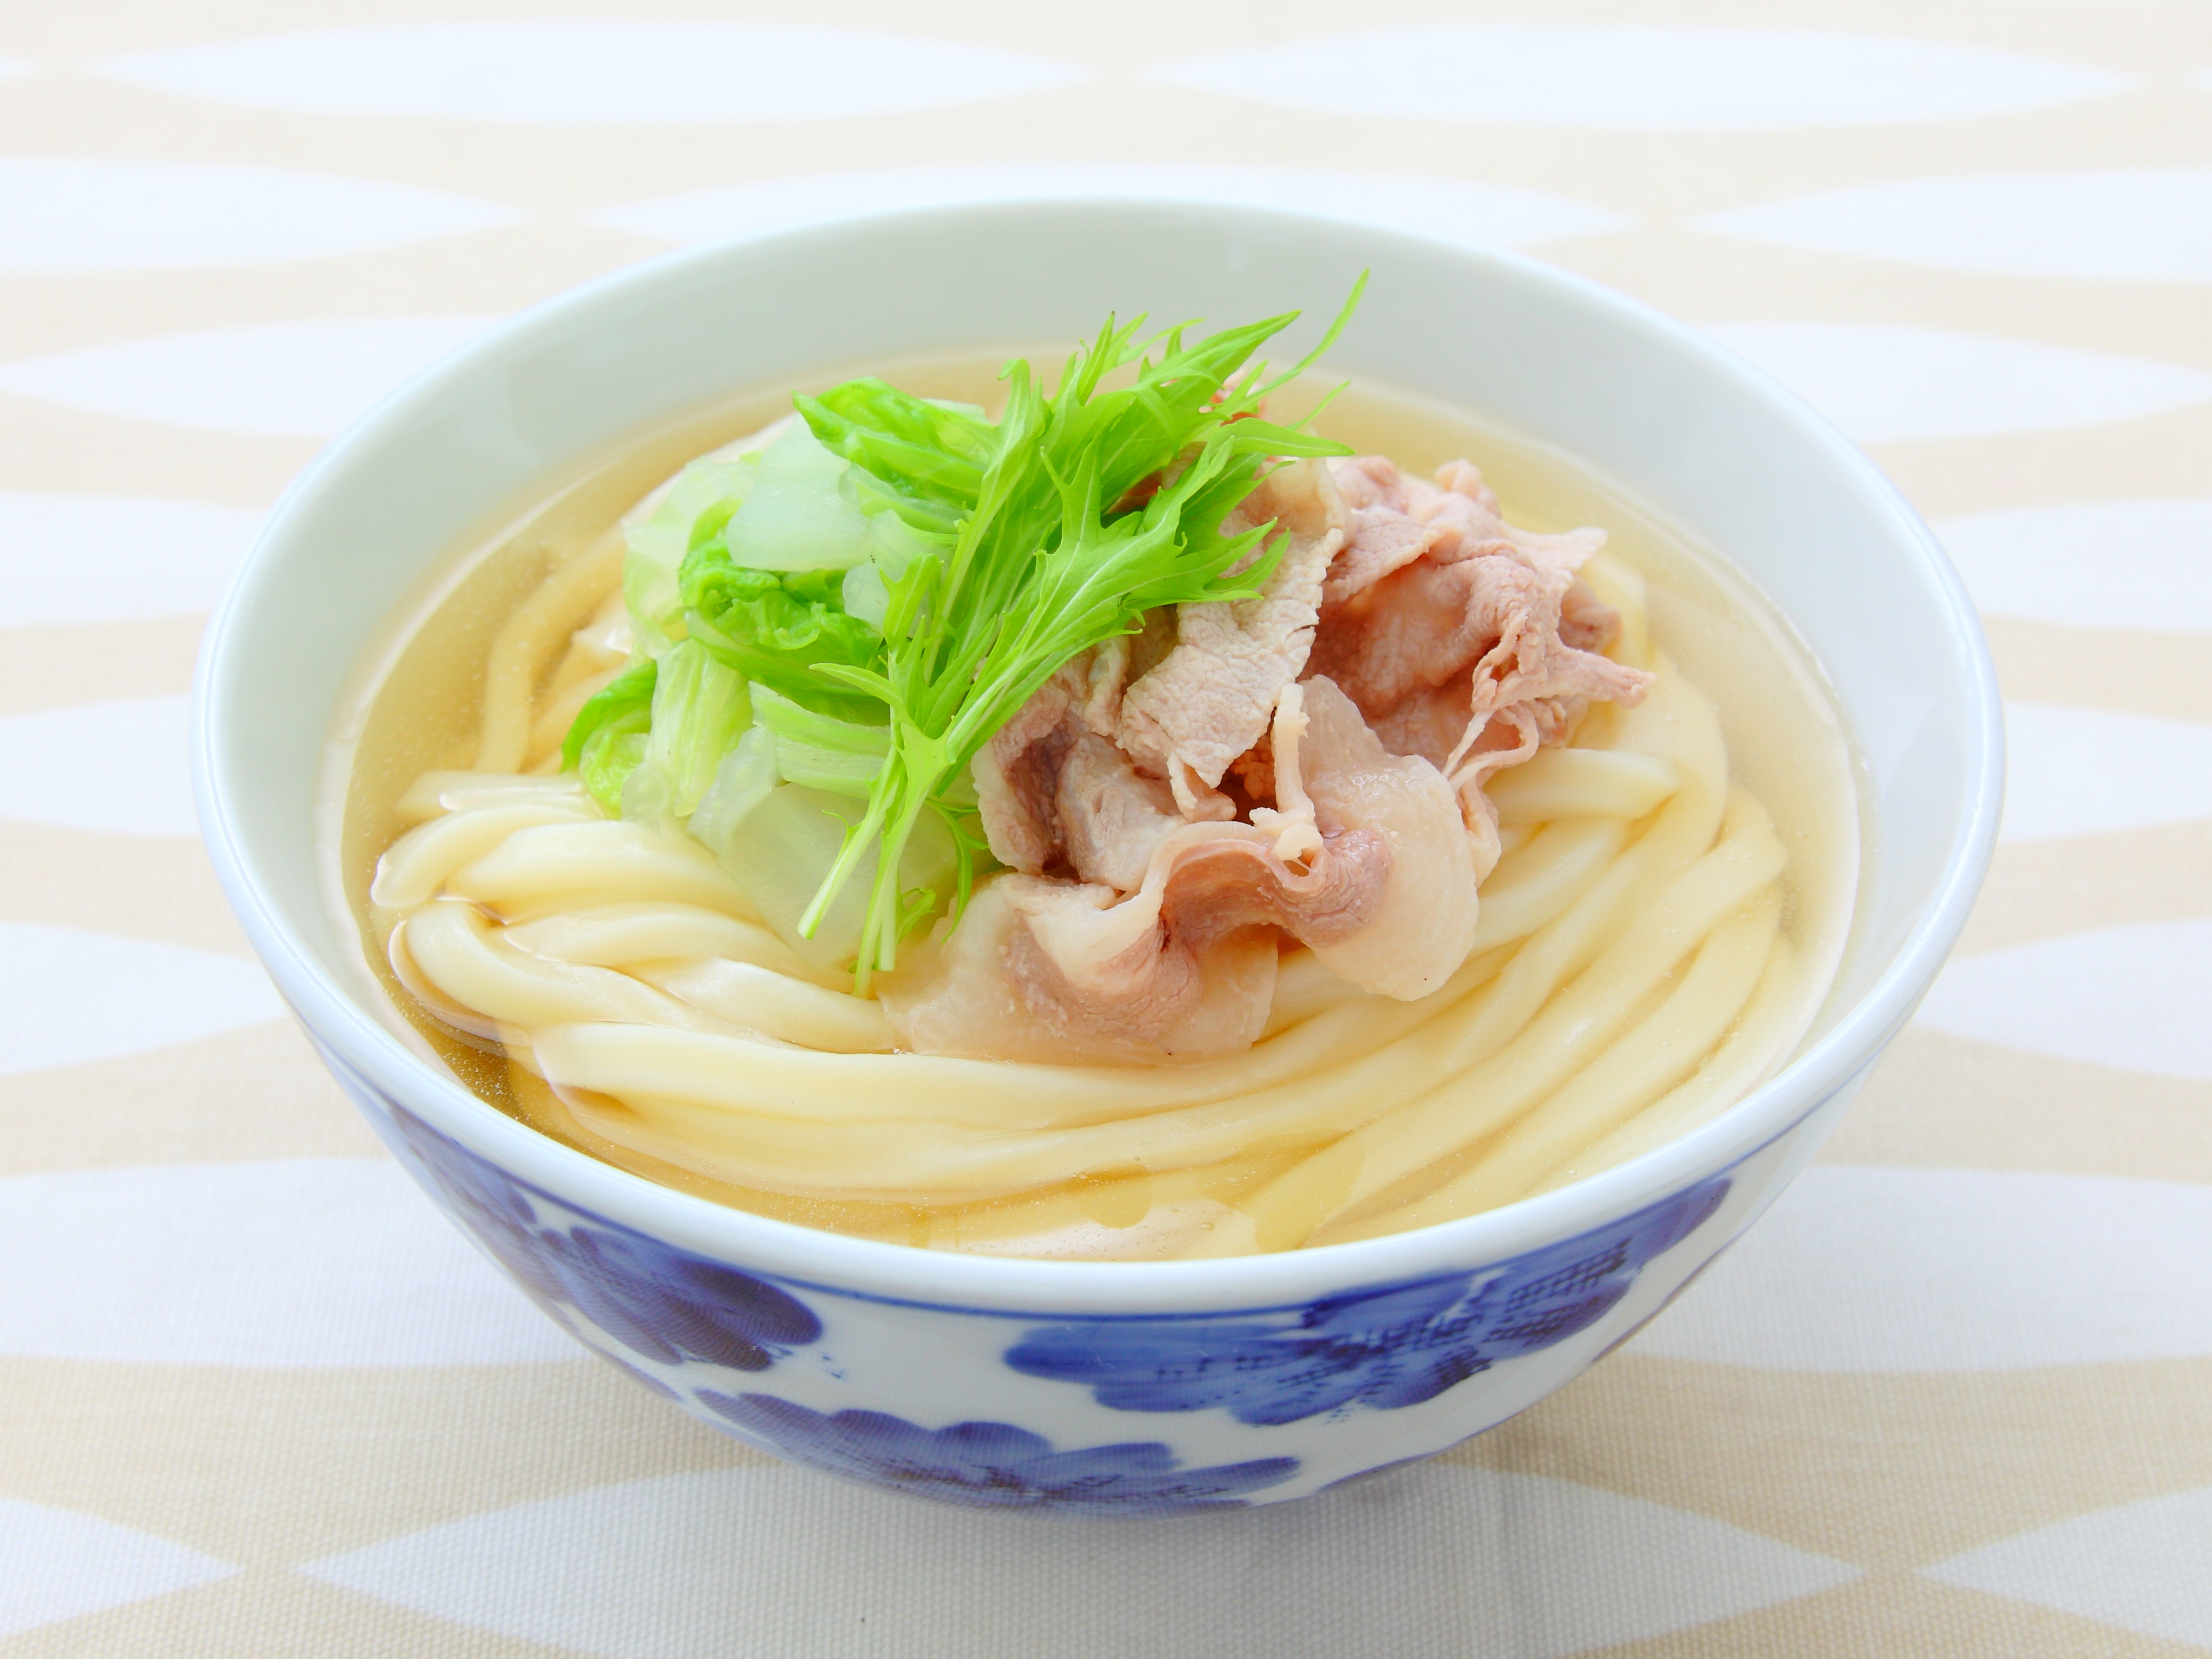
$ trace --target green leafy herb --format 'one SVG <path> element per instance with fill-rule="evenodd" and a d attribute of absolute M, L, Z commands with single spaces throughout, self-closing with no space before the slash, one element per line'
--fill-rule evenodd
<path fill-rule="evenodd" d="M 899 891 L 900 856 L 925 814 L 955 817 L 944 796 L 984 744 L 1060 665 L 1079 653 L 1140 626 L 1143 613 L 1158 606 L 1253 598 L 1282 553 L 1266 526 L 1224 537 L 1223 520 L 1256 485 L 1262 459 L 1349 453 L 1305 429 L 1261 419 L 1260 403 L 1331 345 L 1358 300 L 1358 286 L 1319 346 L 1290 374 L 1271 381 L 1258 369 L 1231 383 L 1261 345 L 1296 318 L 1292 313 L 1184 344 L 1180 328 L 1160 337 L 1157 362 L 1137 341 L 1143 322 L 1108 325 L 1066 366 L 1058 390 L 1048 398 L 1025 362 L 1009 366 L 1007 408 L 992 426 L 870 381 L 797 404 L 823 443 L 883 483 L 886 505 L 915 529 L 937 529 L 943 508 L 960 514 L 942 556 L 915 560 L 889 586 L 881 669 L 848 660 L 810 664 L 812 675 L 879 702 L 890 721 L 890 750 L 872 787 L 866 808 L 801 923 L 809 927 L 826 911 L 870 848 L 881 845 L 855 966 L 857 985 L 896 965 L 902 934 L 919 919 Z M 1181 467 L 1140 508 L 1115 511 L 1138 483 Z M 960 892 L 972 883 L 972 842 L 961 837 Z M 1133 385 L 1109 392 L 1103 378 L 1134 363 Z"/>
<path fill-rule="evenodd" d="M 1107 323 L 1047 394 L 1025 361 L 1008 365 L 1006 409 L 999 419 L 862 378 L 794 402 L 805 423 L 755 456 L 693 465 L 630 538 L 625 584 L 641 659 L 584 706 L 562 750 L 603 805 L 654 819 L 702 813 L 712 846 L 744 845 L 750 816 L 778 794 L 771 778 L 866 805 L 839 817 L 842 845 L 794 926 L 799 937 L 853 940 L 856 985 L 896 966 L 902 937 L 941 908 L 945 859 L 952 859 L 951 914 L 963 908 L 983 850 L 969 766 L 982 745 L 1060 665 L 1084 651 L 1137 629 L 1155 607 L 1255 597 L 1282 555 L 1268 525 L 1224 536 L 1225 518 L 1257 485 L 1268 459 L 1349 453 L 1307 428 L 1262 418 L 1261 404 L 1329 348 L 1358 303 L 1364 276 L 1317 347 L 1289 372 L 1271 380 L 1253 355 L 1298 314 L 1286 313 L 1186 343 L 1181 328 L 1141 341 L 1143 321 Z"/>

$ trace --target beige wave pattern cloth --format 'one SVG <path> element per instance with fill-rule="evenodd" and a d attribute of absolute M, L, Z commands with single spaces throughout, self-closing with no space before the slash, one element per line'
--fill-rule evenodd
<path fill-rule="evenodd" d="M 90 0 L 0 16 L 0 1656 L 633 1656 L 1473 1654 L 1511 1656 L 2182 1656 L 2212 1640 L 2212 16 L 2191 3 L 1742 7 L 1702 0 L 1510 13 L 1389 0 L 1351 13 L 1272 5 L 1025 7 L 589 7 L 576 0 L 441 9 L 294 0 L 179 10 Z M 491 319 L 675 242 L 844 206 L 1111 183 L 1301 201 L 1509 242 L 1708 325 L 1834 412 L 1951 540 L 1986 611 L 2014 724 L 2008 836 L 1958 958 L 1818 1163 L 1767 1222 L 1644 1336 L 1551 1401 L 1443 1459 L 1327 1500 L 1171 1526 L 1049 1527 L 915 1506 L 782 1468 L 692 1422 L 573 1349 L 476 1261 L 378 1151 L 277 1008 L 214 888 L 183 792 L 181 703 L 206 608 L 256 519 L 319 443 L 401 372 Z M 334 1213 L 394 1241 L 373 1264 L 332 1254 Z"/>

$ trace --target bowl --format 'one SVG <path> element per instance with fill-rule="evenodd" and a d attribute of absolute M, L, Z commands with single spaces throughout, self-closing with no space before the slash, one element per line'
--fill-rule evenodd
<path fill-rule="evenodd" d="M 1960 931 L 1990 856 L 2000 798 L 2001 736 L 1993 672 L 1972 609 L 1933 538 L 1869 460 L 1806 405 L 1688 328 L 1596 285 L 1534 262 L 1306 215 L 1185 202 L 1011 203 L 869 217 L 721 245 L 622 270 L 500 325 L 413 380 L 322 453 L 278 503 L 207 634 L 192 714 L 197 799 L 216 867 L 256 951 L 329 1066 L 386 1143 L 462 1230 L 577 1340 L 701 1419 L 780 1456 L 878 1486 L 964 1504 L 1132 1516 L 1283 1501 L 1454 1445 L 1559 1389 L 1656 1313 L 1769 1205 L 1813 1153 L 1933 979 Z M 317 862 L 318 775 L 341 699 L 380 628 L 455 542 L 580 459 L 742 389 L 792 383 L 829 365 L 1079 333 L 1109 309 L 1230 319 L 1328 301 L 1370 269 L 1370 300 L 1330 364 L 1480 409 L 1576 457 L 1722 550 L 1790 618 L 1824 666 L 1859 746 L 1870 848 L 1839 980 L 1792 1061 L 1751 1096 L 1680 1139 L 1569 1186 L 1444 1225 L 1285 1254 L 1188 1262 L 1062 1262 L 936 1253 L 805 1229 L 659 1187 L 544 1137 L 480 1099 L 390 1028 Z"/>

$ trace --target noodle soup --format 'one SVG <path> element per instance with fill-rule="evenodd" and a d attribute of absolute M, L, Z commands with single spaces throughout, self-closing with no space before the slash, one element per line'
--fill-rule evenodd
<path fill-rule="evenodd" d="M 1589 596 L 1619 618 L 1608 659 L 1649 678 L 1634 705 L 1595 699 L 1532 757 L 1483 780 L 1493 821 L 1470 831 L 1484 862 L 1468 948 L 1435 986 L 1365 990 L 1333 967 L 1338 941 L 1244 940 L 1237 969 L 1267 980 L 1259 1029 L 1243 1046 L 1157 1055 L 917 1053 L 905 1042 L 960 946 L 945 916 L 915 935 L 901 965 L 865 987 L 681 827 L 612 817 L 562 763 L 580 711 L 631 659 L 623 519 L 687 463 L 787 414 L 785 393 L 750 399 L 639 441 L 462 550 L 399 625 L 337 747 L 329 859 L 393 1012 L 480 1096 L 551 1137 L 668 1186 L 800 1224 L 924 1248 L 1073 1259 L 1179 1259 L 1295 1249 L 1370 1237 L 1489 1209 L 1616 1164 L 1697 1125 L 1747 1092 L 1790 1055 L 1835 976 L 1860 869 L 1856 796 L 1849 750 L 1822 684 L 1790 635 L 1727 566 L 1564 459 L 1453 410 L 1357 384 L 1320 415 L 1319 432 L 1418 479 L 1463 459 L 1476 463 L 1506 525 L 1541 538 L 1598 526 L 1607 539 L 1579 565 Z M 884 370 L 907 390 L 959 404 L 991 404 L 1004 353 Z M 1277 834 L 1297 786 L 1277 766 L 1218 781 L 1238 824 Z M 1288 726 L 1278 706 L 1265 761 L 1342 708 L 1310 678 Z M 1176 803 L 1194 824 L 1211 805 Z"/>

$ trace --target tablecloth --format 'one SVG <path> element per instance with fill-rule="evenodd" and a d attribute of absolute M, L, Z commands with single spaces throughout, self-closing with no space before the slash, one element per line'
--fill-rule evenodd
<path fill-rule="evenodd" d="M 2212 1649 L 2212 8 L 2186 0 L 1566 0 L 1562 3 L 711 4 L 559 0 L 207 0 L 193 4 L 0 7 L 0 1656 L 607 1656 L 1079 1655 L 2170 1655 Z M 1527 1414 L 1427 1465 L 1310 1504 L 1181 1522 L 1085 1526 L 926 1508 L 782 1468 L 694 1423 L 566 1344 L 416 1196 L 323 1076 L 231 922 L 197 842 L 184 763 L 185 700 L 204 617 L 264 511 L 315 448 L 395 380 L 490 321 L 584 279 L 686 242 L 850 209 L 1038 187 L 1301 202 L 1535 253 L 1694 321 L 1802 392 L 1867 447 L 1942 534 L 1984 611 L 2007 698 L 2013 763 L 2002 847 L 1960 951 L 1830 1146 L 1769 1218 L 1636 1342 Z"/>

